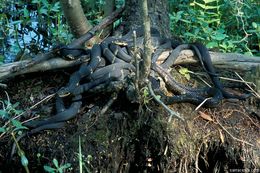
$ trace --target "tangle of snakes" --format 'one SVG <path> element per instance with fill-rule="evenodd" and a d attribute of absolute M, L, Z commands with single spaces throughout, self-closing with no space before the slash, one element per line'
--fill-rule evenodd
<path fill-rule="evenodd" d="M 208 50 L 201 44 L 181 44 L 169 39 L 162 38 L 156 30 L 152 29 L 151 33 L 153 46 L 155 50 L 152 57 L 152 70 L 164 80 L 167 86 L 167 89 L 176 95 L 170 97 L 165 95 L 161 92 L 157 93 L 161 95 L 161 99 L 164 103 L 169 104 L 181 102 L 189 102 L 197 105 L 204 101 L 206 98 L 211 97 L 203 105 L 207 107 L 214 107 L 218 105 L 223 98 L 233 98 L 244 99 L 248 97 L 249 95 L 236 96 L 229 93 L 224 90 L 222 85 L 219 80 L 211 61 Z M 76 51 L 77 56 L 84 55 L 90 56 L 90 61 L 82 64 L 79 69 L 70 76 L 70 79 L 67 85 L 59 90 L 56 99 L 56 110 L 57 114 L 42 120 L 35 120 L 25 123 L 24 125 L 32 129 L 28 134 L 36 133 L 42 130 L 62 127 L 66 121 L 76 116 L 82 106 L 82 93 L 89 91 L 90 89 L 94 89 L 101 85 L 113 83 L 115 80 L 124 83 L 126 78 L 130 78 L 135 71 L 135 66 L 132 49 L 134 45 L 132 41 L 132 32 L 130 32 L 121 38 L 108 37 L 100 44 L 95 44 L 91 50 L 84 51 L 80 50 Z M 207 73 L 211 79 L 213 86 L 211 87 L 197 88 L 191 88 L 179 83 L 172 77 L 168 71 L 173 65 L 181 50 L 190 48 L 194 51 L 200 62 L 202 67 Z M 156 62 L 161 53 L 166 50 L 172 50 L 170 54 L 162 64 L 157 64 Z M 142 53 L 143 39 L 143 30 L 137 30 L 137 45 L 139 49 Z M 68 107 L 64 107 L 63 98 L 68 96 L 72 97 L 72 104 Z M 149 80 L 157 82 L 157 80 L 151 75 Z M 62 49 L 60 49 L 64 51 L 73 52 L 66 48 Z M 89 82 L 82 83 L 83 80 Z"/>

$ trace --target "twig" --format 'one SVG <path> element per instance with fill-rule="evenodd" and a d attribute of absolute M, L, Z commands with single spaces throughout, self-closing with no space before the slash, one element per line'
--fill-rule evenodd
<path fill-rule="evenodd" d="M 100 116 L 102 116 L 114 102 L 117 98 L 117 93 L 113 93 L 112 96 L 112 97 L 106 104 L 102 109 L 100 112 Z"/>
<path fill-rule="evenodd" d="M 209 98 L 207 98 L 202 101 L 204 102 L 202 102 L 196 107 L 195 111 L 196 111 L 208 100 L 213 98 L 211 97 Z"/>
<path fill-rule="evenodd" d="M 40 115 L 36 115 L 38 116 L 35 116 L 22 122 L 22 124 L 26 123 L 33 120 L 37 119 L 41 116 Z"/>
<path fill-rule="evenodd" d="M 254 145 L 248 142 L 235 137 L 223 126 L 216 120 L 216 122 L 227 134 L 235 140 L 249 145 L 251 146 L 255 146 Z"/>
<path fill-rule="evenodd" d="M 245 84 L 256 96 L 256 97 L 260 99 L 260 95 L 249 85 L 248 86 L 248 82 L 247 84 L 246 82 L 236 71 L 235 73 Z"/>
<path fill-rule="evenodd" d="M 219 77 L 219 79 L 223 79 L 224 80 L 236 82 L 241 83 L 250 84 L 254 86 L 256 86 L 253 82 L 243 81 L 235 79 L 224 77 Z"/>
<path fill-rule="evenodd" d="M 135 87 L 138 94 L 139 88 L 139 61 L 137 55 L 137 49 L 136 36 L 136 32 L 134 29 L 133 33 L 133 37 L 134 51 L 134 56 L 136 69 L 135 78 Z"/>
<path fill-rule="evenodd" d="M 32 109 L 39 105 L 41 103 L 45 101 L 46 99 L 47 101 L 56 95 L 56 93 L 52 94 L 51 94 L 47 96 L 43 99 L 38 102 L 29 108 L 30 109 Z"/>
<path fill-rule="evenodd" d="M 183 121 L 184 121 L 183 117 L 181 117 L 179 113 L 171 110 L 168 106 L 163 103 L 155 94 L 152 88 L 151 83 L 150 81 L 148 84 L 148 86 L 149 90 L 153 98 L 161 105 L 169 112 L 170 116 L 168 121 L 170 122 L 173 116 L 177 117 L 178 118 Z"/>

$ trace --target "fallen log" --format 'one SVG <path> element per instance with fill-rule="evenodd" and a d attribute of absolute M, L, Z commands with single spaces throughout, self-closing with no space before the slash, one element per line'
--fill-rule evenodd
<path fill-rule="evenodd" d="M 80 60 L 68 61 L 58 57 L 43 61 L 42 61 L 37 64 L 31 66 L 27 66 L 32 62 L 30 60 L 26 60 L 7 64 L 0 65 L 0 81 L 3 81 L 18 75 L 30 73 L 35 72 L 39 72 L 53 70 L 62 69 L 78 65 L 82 63 Z M 210 52 L 213 64 L 218 68 L 225 69 L 240 71 L 249 71 L 260 65 L 260 57 L 250 56 L 234 53 L 226 53 Z M 192 64 L 198 63 L 196 57 L 194 57 L 194 53 L 190 50 L 183 50 L 180 54 L 175 64 L 177 65 Z M 169 52 L 166 51 L 160 56 L 159 61 L 164 59 L 168 56 Z M 20 70 L 16 71 L 17 66 Z M 26 66 L 28 68 L 22 68 Z"/>
<path fill-rule="evenodd" d="M 223 69 L 229 69 L 241 71 L 248 71 L 255 67 L 260 65 L 260 57 L 244 55 L 236 53 L 226 53 L 214 52 L 210 52 L 211 58 L 213 63 L 215 67 Z M 175 64 L 177 65 L 188 64 L 197 63 L 197 59 L 198 58 L 194 57 L 194 53 L 190 50 L 185 50 L 183 51 L 182 51 Z"/>

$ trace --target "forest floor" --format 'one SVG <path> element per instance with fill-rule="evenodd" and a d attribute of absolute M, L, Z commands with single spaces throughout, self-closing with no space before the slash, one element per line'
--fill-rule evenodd
<path fill-rule="evenodd" d="M 60 164 L 71 163 L 73 168 L 66 172 L 79 172 L 79 160 L 78 155 L 80 142 L 83 156 L 83 169 L 90 172 L 141 172 L 145 171 L 150 172 L 213 172 L 217 170 L 221 172 L 260 172 L 260 103 L 254 99 L 238 102 L 229 102 L 225 100 L 218 107 L 209 109 L 200 108 L 199 111 L 194 111 L 195 106 L 190 104 L 175 104 L 170 107 L 184 116 L 185 122 L 175 119 L 170 120 L 167 112 L 151 101 L 146 105 L 147 111 L 140 110 L 137 104 L 130 103 L 122 92 L 104 115 L 99 112 L 109 100 L 111 96 L 110 94 L 84 95 L 83 107 L 77 117 L 69 121 L 63 129 L 45 131 L 28 137 L 22 138 L 19 143 L 29 160 L 29 168 L 31 172 L 43 172 L 43 165 L 53 166 L 52 161 L 55 157 Z M 61 87 L 65 85 L 70 73 L 60 72 L 53 73 L 47 72 L 43 74 L 32 74 L 13 79 L 8 82 L 8 94 L 12 103 L 19 102 L 21 110 L 26 110 L 49 95 L 54 93 Z M 11 159 L 10 154 L 13 143 L 9 134 L 0 138 L 0 173 L 24 172 L 17 154 Z M 21 121 L 25 120 L 37 115 L 44 116 L 54 115 L 54 99 L 39 104 L 36 108 L 29 110 L 21 117 Z M 5 100 L 6 94 L 1 91 L 0 96 Z M 79 135 L 82 140 L 79 142 Z"/>

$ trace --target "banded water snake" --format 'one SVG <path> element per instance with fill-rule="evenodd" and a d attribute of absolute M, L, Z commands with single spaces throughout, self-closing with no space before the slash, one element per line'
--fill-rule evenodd
<path fill-rule="evenodd" d="M 176 95 L 172 97 L 169 97 L 162 94 L 162 98 L 164 102 L 170 104 L 178 102 L 189 102 L 195 104 L 200 104 L 205 98 L 212 97 L 205 102 L 204 106 L 216 107 L 223 98 L 233 98 L 244 99 L 249 95 L 239 96 L 235 96 L 226 92 L 221 84 L 213 66 L 207 49 L 203 45 L 195 43 L 196 44 L 181 44 L 175 41 L 159 37 L 156 31 L 153 36 L 156 43 L 154 47 L 155 49 L 152 60 L 152 69 L 163 78 L 168 86 L 169 90 L 173 91 Z M 90 62 L 82 64 L 78 71 L 72 74 L 67 85 L 58 91 L 58 97 L 64 97 L 70 94 L 73 98 L 72 103 L 67 109 L 63 106 L 63 111 L 59 111 L 56 115 L 45 119 L 46 120 L 37 120 L 26 123 L 25 125 L 32 128 L 43 130 L 49 128 L 48 124 L 52 125 L 58 123 L 71 119 L 79 112 L 82 102 L 80 101 L 82 93 L 94 88 L 105 83 L 124 80 L 129 74 L 135 72 L 135 67 L 132 63 L 133 61 L 131 49 L 132 45 L 131 40 L 132 34 L 128 34 L 119 39 L 111 37 L 106 39 L 103 43 L 94 45 L 90 52 Z M 198 89 L 188 87 L 177 82 L 167 71 L 174 63 L 174 62 L 182 49 L 192 49 L 198 58 L 200 63 L 205 71 L 210 77 L 214 87 L 206 87 Z M 157 59 L 159 56 L 165 49 L 173 49 L 168 58 L 160 65 L 156 64 Z M 105 61 L 105 67 L 98 67 L 103 58 Z M 138 37 L 142 37 L 142 32 L 138 32 Z M 140 41 L 137 46 L 142 47 L 142 41 Z M 118 41 L 124 42 L 127 44 L 118 44 Z M 84 80 L 88 82 L 80 83 Z"/>

